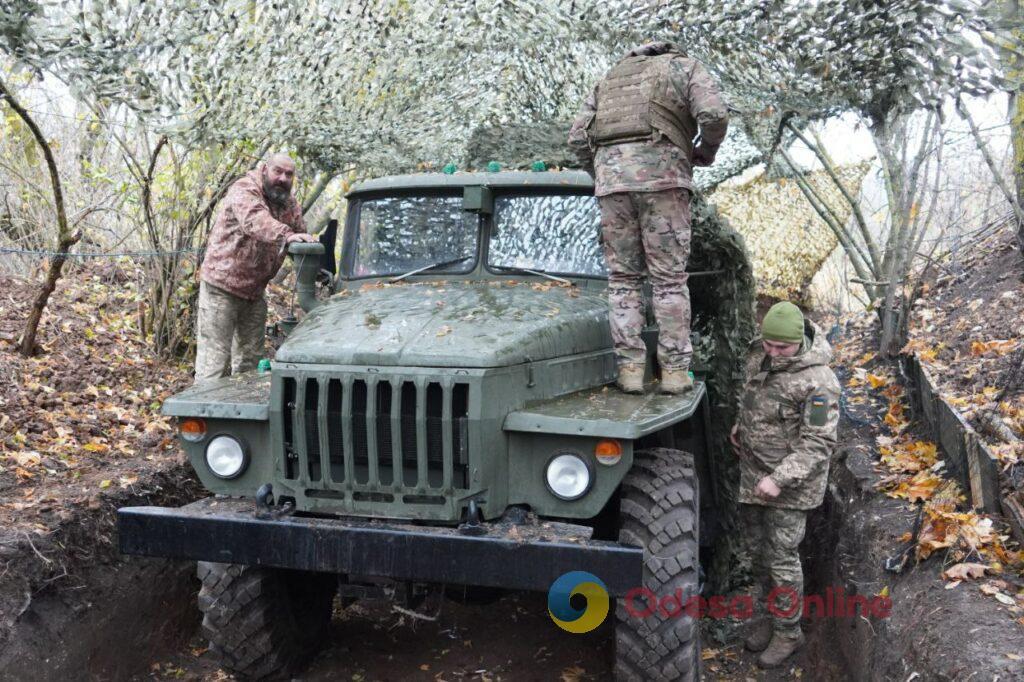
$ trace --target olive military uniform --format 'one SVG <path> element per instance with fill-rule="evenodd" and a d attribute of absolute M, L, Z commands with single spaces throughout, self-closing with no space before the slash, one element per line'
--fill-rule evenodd
<path fill-rule="evenodd" d="M 766 598 L 772 588 L 780 588 L 774 616 L 775 631 L 794 636 L 799 635 L 800 604 L 793 604 L 790 597 L 803 594 L 803 580 L 798 547 L 804 535 L 807 511 L 821 505 L 827 481 L 830 459 L 837 442 L 840 385 L 829 364 L 833 353 L 823 334 L 813 323 L 804 322 L 805 333 L 799 353 L 791 357 L 769 357 L 762 349 L 760 339 L 755 342 L 747 363 L 747 377 L 740 406 L 737 437 L 740 445 L 740 517 L 742 540 L 754 563 L 755 571 Z M 782 491 L 773 499 L 759 497 L 755 492 L 756 485 L 767 475 Z"/>

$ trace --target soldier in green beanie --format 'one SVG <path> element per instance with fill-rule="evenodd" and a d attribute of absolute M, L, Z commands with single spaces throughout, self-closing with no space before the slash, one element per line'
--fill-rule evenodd
<path fill-rule="evenodd" d="M 823 332 L 792 303 L 780 301 L 767 312 L 762 323 L 762 336 L 752 344 L 742 401 L 731 439 L 740 461 L 740 538 L 754 564 L 759 618 L 745 644 L 750 651 L 761 652 L 757 663 L 764 668 L 777 667 L 804 643 L 800 625 L 803 597 L 803 577 L 798 548 L 804 535 L 807 513 L 821 504 L 827 482 L 830 459 L 837 443 L 840 383 L 829 365 L 833 354 Z"/>

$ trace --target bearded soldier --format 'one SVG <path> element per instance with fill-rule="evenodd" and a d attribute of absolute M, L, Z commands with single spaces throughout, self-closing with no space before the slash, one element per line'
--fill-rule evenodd
<path fill-rule="evenodd" d="M 710 166 L 727 131 L 728 113 L 715 83 L 701 63 L 684 55 L 674 44 L 662 42 L 644 45 L 629 52 L 592 90 L 570 131 L 569 142 L 588 168 L 592 166 L 601 213 L 602 238 L 609 275 L 608 287 L 611 332 L 618 361 L 618 385 L 624 392 L 642 393 L 647 350 L 641 336 L 645 320 L 641 289 L 642 279 L 648 272 L 653 290 L 653 309 L 659 328 L 657 357 L 661 370 L 661 391 L 678 394 L 693 386 L 689 370 L 691 355 L 689 294 L 685 267 L 690 253 L 690 198 L 692 190 L 692 166 Z"/>
<path fill-rule="evenodd" d="M 747 366 L 747 377 L 737 423 L 730 437 L 740 459 L 740 526 L 745 546 L 753 560 L 760 593 L 757 606 L 766 607 L 772 617 L 761 616 L 745 643 L 750 651 L 761 652 L 757 664 L 767 668 L 778 666 L 804 642 L 800 622 L 803 593 L 803 577 L 798 548 L 805 531 L 807 513 L 821 504 L 827 481 L 830 459 L 837 442 L 840 385 L 829 364 L 833 353 L 820 328 L 805 319 L 798 307 L 786 301 L 774 305 L 763 318 L 761 338 L 755 342 Z"/>
<path fill-rule="evenodd" d="M 316 237 L 306 233 L 301 208 L 292 194 L 295 171 L 295 163 L 286 154 L 275 154 L 267 161 L 235 182 L 222 202 L 216 222 L 211 232 L 201 270 L 197 332 L 196 383 L 255 368 L 264 351 L 267 305 L 263 291 L 283 262 L 286 243 L 316 241 Z"/>

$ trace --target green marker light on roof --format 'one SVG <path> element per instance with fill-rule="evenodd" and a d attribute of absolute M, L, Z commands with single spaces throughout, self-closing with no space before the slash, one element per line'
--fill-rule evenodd
<path fill-rule="evenodd" d="M 544 161 L 539 160 L 532 163 L 531 168 L 532 172 L 542 172 L 546 171 L 546 165 Z"/>
<path fill-rule="evenodd" d="M 487 171 L 492 173 L 496 173 L 501 171 L 501 165 L 496 161 L 492 161 L 487 164 Z"/>
<path fill-rule="evenodd" d="M 445 174 L 450 175 L 454 174 L 457 169 L 456 164 L 452 163 L 448 163 L 443 167 L 442 172 Z"/>

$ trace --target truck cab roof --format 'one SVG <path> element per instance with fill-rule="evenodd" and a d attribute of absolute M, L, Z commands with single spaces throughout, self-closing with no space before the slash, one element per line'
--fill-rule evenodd
<path fill-rule="evenodd" d="M 345 196 L 381 192 L 432 189 L 459 188 L 469 186 L 486 186 L 494 188 L 534 188 L 546 190 L 565 189 L 574 192 L 593 192 L 593 178 L 585 172 L 577 170 L 534 172 L 529 171 L 485 172 L 457 172 L 452 174 L 434 173 L 409 174 L 380 177 L 356 183 Z"/>

